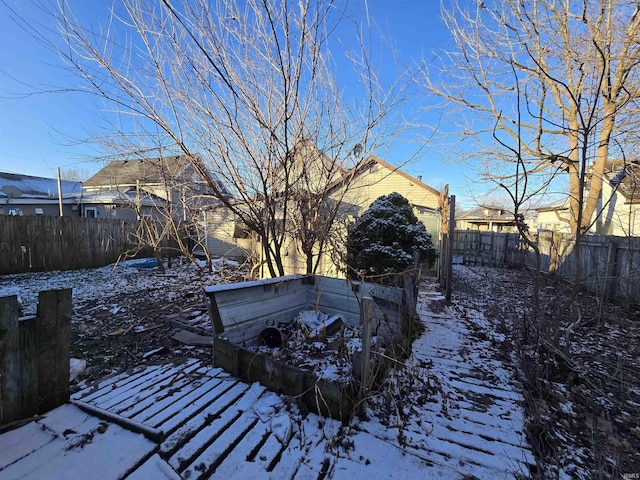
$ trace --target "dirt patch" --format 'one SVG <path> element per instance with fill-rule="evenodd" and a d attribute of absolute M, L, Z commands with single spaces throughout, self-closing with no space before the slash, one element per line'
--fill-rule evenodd
<path fill-rule="evenodd" d="M 87 359 L 88 368 L 82 378 L 88 381 L 140 365 L 161 364 L 169 362 L 178 362 L 186 358 L 197 358 L 207 363 L 211 359 L 211 348 L 185 345 L 172 338 L 180 329 L 175 325 L 184 324 L 201 333 L 212 333 L 206 306 L 206 298 L 203 292 L 203 286 L 246 280 L 248 271 L 231 265 L 212 273 L 200 271 L 192 266 L 181 266 L 169 270 L 163 275 L 154 270 L 139 272 L 135 274 L 145 278 L 142 288 L 101 294 L 99 298 L 75 303 L 72 322 L 71 357 Z"/>
<path fill-rule="evenodd" d="M 176 326 L 177 322 L 185 324 L 202 333 L 212 333 L 202 286 L 248 280 L 248 268 L 233 262 L 217 260 L 211 273 L 185 261 L 176 261 L 162 274 L 155 268 L 137 268 L 134 262 L 76 271 L 30 273 L 0 277 L 0 295 L 17 295 L 24 315 L 35 313 L 39 290 L 71 288 L 73 295 L 73 313 L 71 327 L 71 357 L 87 361 L 87 368 L 78 380 L 88 382 L 141 365 L 158 364 L 192 358 L 210 361 L 211 348 L 185 345 L 171 338 L 179 330 Z"/>
<path fill-rule="evenodd" d="M 532 276 L 529 272 L 481 267 L 460 267 L 455 271 L 453 304 L 483 312 L 489 323 L 484 334 L 502 344 L 501 355 L 518 365 L 525 392 L 529 440 L 536 452 L 539 464 L 539 478 L 556 478 L 558 471 L 572 479 L 617 478 L 640 471 L 640 348 L 640 323 L 637 311 L 626 311 L 615 305 L 600 301 L 596 295 L 581 293 L 570 307 L 566 307 L 570 292 L 568 284 L 549 277 L 542 277 L 539 316 L 534 320 L 532 306 Z"/>

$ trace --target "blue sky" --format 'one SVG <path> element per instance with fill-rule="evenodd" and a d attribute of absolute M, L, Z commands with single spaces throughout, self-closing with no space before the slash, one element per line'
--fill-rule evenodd
<path fill-rule="evenodd" d="M 0 149 L 0 170 L 42 176 L 55 176 L 56 167 L 81 169 L 93 175 L 101 166 L 95 159 L 102 152 L 83 140 L 100 131 L 100 107 L 89 97 L 73 93 L 44 93 L 28 96 L 21 95 L 32 90 L 46 89 L 51 85 L 73 85 L 78 80 L 62 68 L 61 60 L 13 22 L 7 12 L 7 5 L 42 30 L 56 28 L 51 19 L 29 1 L 21 0 L 3 0 L 6 5 L 0 2 Z M 354 17 L 363 22 L 370 21 L 394 46 L 402 62 L 412 64 L 421 58 L 431 59 L 435 50 L 446 47 L 451 41 L 439 17 L 440 2 L 436 0 L 413 1 L 409 0 L 369 0 L 367 4 L 355 0 L 349 7 Z M 457 157 L 456 152 L 431 146 L 426 148 L 413 163 L 402 168 L 414 176 L 422 175 L 424 182 L 438 189 L 450 183 L 450 192 L 457 195 L 460 201 L 469 193 L 462 165 L 446 161 Z M 94 23 L 107 17 L 109 1 L 87 2 L 81 0 L 72 0 L 73 10 L 80 9 L 80 15 Z M 403 164 L 408 153 L 416 148 L 399 141 L 381 155 L 392 164 Z M 417 101 L 407 108 L 421 108 Z M 432 117 L 424 116 L 424 122 L 433 121 Z"/>

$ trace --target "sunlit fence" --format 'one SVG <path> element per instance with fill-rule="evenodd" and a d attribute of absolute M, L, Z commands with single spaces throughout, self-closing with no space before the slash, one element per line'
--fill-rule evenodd
<path fill-rule="evenodd" d="M 68 270 L 103 266 L 117 261 L 121 254 L 136 250 L 140 244 L 140 223 L 136 221 L 114 220 L 74 217 L 30 216 L 17 217 L 0 215 L 0 275 L 33 271 Z M 174 245 L 171 240 L 166 239 L 160 245 L 169 251 Z M 148 247 L 140 253 L 150 254 Z"/>
<path fill-rule="evenodd" d="M 579 258 L 582 268 L 582 283 L 585 288 L 603 296 L 627 304 L 640 302 L 640 238 L 634 237 L 600 236 L 590 235 L 582 238 Z M 511 233 L 468 231 L 456 231 L 454 242 L 455 261 L 469 266 L 480 265 L 521 268 L 526 267 L 535 268 L 535 254 L 517 234 Z M 571 235 L 551 232 L 540 232 L 536 237 L 541 256 L 541 271 L 571 281 L 575 280 L 578 261 L 575 250 L 575 242 Z"/>

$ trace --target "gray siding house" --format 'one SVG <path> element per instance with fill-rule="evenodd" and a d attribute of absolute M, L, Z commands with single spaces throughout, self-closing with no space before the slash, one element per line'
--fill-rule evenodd
<path fill-rule="evenodd" d="M 39 215 L 60 216 L 59 201 L 59 195 L 57 179 L 2 172 L 0 172 L 0 215 Z M 80 216 L 79 202 L 82 192 L 82 183 L 73 181 L 61 180 L 61 191 L 64 216 Z"/>
<path fill-rule="evenodd" d="M 108 164 L 83 184 L 82 216 L 86 217 L 120 219 L 128 220 L 132 219 L 149 218 L 157 220 L 172 218 L 178 221 L 185 221 L 197 217 L 205 206 L 219 203 L 209 194 L 206 182 L 195 171 L 188 159 L 184 156 L 170 156 L 159 158 L 145 158 L 129 160 L 113 161 Z M 221 182 L 218 187 L 223 188 Z"/>

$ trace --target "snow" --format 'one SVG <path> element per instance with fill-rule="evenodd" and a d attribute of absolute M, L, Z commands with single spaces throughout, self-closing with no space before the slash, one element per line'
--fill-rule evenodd
<path fill-rule="evenodd" d="M 79 392 L 74 397 L 120 413 L 168 434 L 160 446 L 139 435 L 91 417 L 68 404 L 48 417 L 46 430 L 34 422 L 0 436 L 0 460 L 0 478 L 47 478 L 45 474 L 54 473 L 69 478 L 117 478 L 132 470 L 131 479 L 196 478 L 212 473 L 221 478 L 318 478 L 350 479 L 355 478 L 431 478 L 458 480 L 462 478 L 511 478 L 518 474 L 528 475 L 528 464 L 534 463 L 524 435 L 522 398 L 510 367 L 493 354 L 503 340 L 503 335 L 491 331 L 491 326 L 480 310 L 448 306 L 434 313 L 430 305 L 443 299 L 432 284 L 425 284 L 420 292 L 418 310 L 427 331 L 415 341 L 405 367 L 390 371 L 386 387 L 371 400 L 362 418 L 356 417 L 346 425 L 311 414 L 303 414 L 289 401 L 257 384 L 247 385 L 220 371 L 191 360 L 177 367 L 167 365 L 146 367 L 145 371 L 120 375 Z M 314 354 L 327 349 L 327 342 L 313 341 L 292 353 L 321 371 L 324 378 L 345 378 L 346 370 L 335 358 L 314 359 Z M 118 288 L 133 288 L 150 280 L 131 265 L 94 269 L 96 281 L 115 282 Z M 83 272 L 58 272 L 47 277 L 60 285 L 74 285 L 74 301 L 89 301 L 95 290 Z M 362 346 L 357 333 L 341 333 L 350 376 L 350 356 Z M 308 310 L 300 315 L 311 329 L 321 327 L 329 316 Z M 21 283 L 18 275 L 1 281 L 0 295 Z M 91 431 L 93 440 L 82 446 L 81 441 Z M 23 293 L 26 310 L 30 304 L 28 293 Z M 68 439 L 62 433 L 68 429 L 74 432 Z"/>
<path fill-rule="evenodd" d="M 16 295 L 23 309 L 22 315 L 36 314 L 38 292 L 48 290 L 72 288 L 74 307 L 86 304 L 97 303 L 96 310 L 105 310 L 115 314 L 121 311 L 121 306 L 112 304 L 103 305 L 98 301 L 102 292 L 107 292 L 112 297 L 121 292 L 140 292 L 150 289 L 164 295 L 167 301 L 171 301 L 172 291 L 177 286 L 191 283 L 196 278 L 200 281 L 206 280 L 211 284 L 221 282 L 218 273 L 228 266 L 233 268 L 237 267 L 238 263 L 223 259 L 218 259 L 213 262 L 213 274 L 201 273 L 195 265 L 189 263 L 174 265 L 169 271 L 172 275 L 161 275 L 154 269 L 140 269 L 136 266 L 150 259 L 133 259 L 97 268 L 65 271 L 33 272 L 0 276 L 0 297 Z"/>

